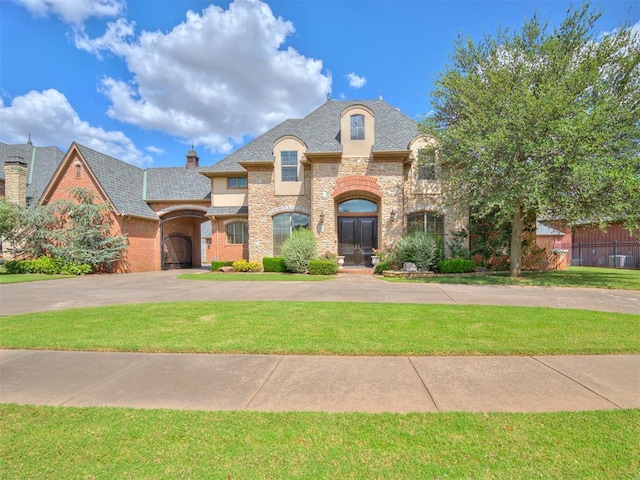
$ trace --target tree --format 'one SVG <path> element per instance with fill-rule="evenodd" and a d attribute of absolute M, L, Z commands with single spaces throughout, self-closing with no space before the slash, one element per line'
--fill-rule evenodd
<path fill-rule="evenodd" d="M 542 215 L 567 221 L 615 219 L 624 220 L 630 228 L 638 226 L 640 207 L 640 157 L 638 150 L 640 135 L 640 38 L 626 25 L 595 40 L 591 33 L 601 14 L 586 4 L 578 9 L 570 9 L 561 25 L 550 30 L 534 16 L 519 32 L 500 31 L 495 37 L 488 36 L 478 43 L 458 37 L 450 64 L 437 80 L 432 94 L 434 113 L 421 122 L 421 131 L 437 139 L 436 151 L 443 167 L 443 183 L 452 196 L 482 215 L 495 214 L 498 222 L 510 225 L 510 276 L 519 276 L 521 268 L 522 239 L 527 216 Z"/>

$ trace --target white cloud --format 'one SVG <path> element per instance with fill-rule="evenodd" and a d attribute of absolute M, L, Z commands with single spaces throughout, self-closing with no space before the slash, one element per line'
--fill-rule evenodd
<path fill-rule="evenodd" d="M 348 78 L 350 87 L 358 89 L 362 87 L 366 84 L 367 80 L 366 78 L 359 76 L 352 72 L 352 73 L 347 74 L 346 77 Z"/>
<path fill-rule="evenodd" d="M 161 155 L 165 153 L 165 150 L 161 148 L 153 146 L 148 146 L 147 145 L 146 150 L 157 155 Z"/>
<path fill-rule="evenodd" d="M 2 132 L 2 141 L 9 143 L 25 143 L 28 133 L 32 134 L 35 145 L 58 145 L 64 152 L 74 140 L 81 144 L 140 167 L 149 166 L 152 162 L 151 157 L 142 154 L 125 134 L 119 131 L 107 131 L 99 127 L 94 127 L 82 120 L 64 95 L 55 89 L 49 89 L 41 92 L 33 91 L 13 99 L 10 106 L 5 106 L 0 98 L 0 123 L 4 126 Z"/>
<path fill-rule="evenodd" d="M 44 16 L 54 15 L 60 17 L 64 22 L 76 25 L 81 25 L 88 17 L 116 17 L 124 12 L 125 0 L 14 0 L 23 6 L 28 10 L 37 15 Z"/>
<path fill-rule="evenodd" d="M 110 24 L 104 36 L 92 40 L 82 31 L 77 31 L 76 46 L 97 55 L 104 50 L 122 58 L 133 78 L 127 79 L 107 77 L 102 80 L 101 90 L 111 101 L 109 116 L 145 129 L 161 131 L 204 146 L 213 152 L 228 152 L 248 137 L 256 136 L 284 120 L 303 116 L 324 102 L 331 86 L 331 75 L 322 73 L 322 61 L 303 56 L 291 47 L 283 47 L 287 37 L 295 31 L 292 23 L 274 15 L 268 5 L 258 0 L 234 0 L 226 11 L 212 4 L 200 13 L 187 12 L 185 20 L 168 32 L 144 31 L 134 37 L 134 24 L 122 19 Z"/>

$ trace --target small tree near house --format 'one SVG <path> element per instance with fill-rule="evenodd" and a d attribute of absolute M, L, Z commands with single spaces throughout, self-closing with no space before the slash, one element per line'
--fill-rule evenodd
<path fill-rule="evenodd" d="M 510 276 L 518 276 L 521 270 L 522 242 L 527 220 L 538 215 L 563 219 L 570 223 L 586 219 L 621 218 L 631 229 L 640 222 L 640 159 L 638 152 L 640 133 L 640 37 L 625 25 L 603 36 L 595 36 L 595 25 L 601 15 L 586 4 L 577 9 L 570 9 L 561 25 L 550 29 L 535 16 L 517 32 L 502 31 L 475 44 L 471 39 L 458 38 L 450 65 L 440 76 L 432 93 L 433 115 L 426 117 L 421 126 L 422 132 L 435 137 L 438 157 L 443 166 L 442 175 L 445 188 L 463 205 L 473 206 L 477 216 L 494 215 L 497 230 L 504 224 L 510 229 Z"/>

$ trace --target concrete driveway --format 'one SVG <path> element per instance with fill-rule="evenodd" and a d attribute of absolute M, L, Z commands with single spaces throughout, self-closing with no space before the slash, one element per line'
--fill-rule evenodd
<path fill-rule="evenodd" d="M 307 301 L 384 302 L 411 303 L 501 305 L 570 308 L 640 314 L 640 292 L 623 290 L 502 286 L 391 283 L 368 275 L 343 274 L 335 279 L 319 282 L 237 282 L 180 280 L 177 276 L 184 273 L 206 273 L 201 270 L 176 270 L 120 275 L 94 275 L 60 280 L 18 284 L 0 285 L 0 315 L 5 315 L 80 307 L 133 303 L 184 301 L 258 300 L 273 301 L 284 300 Z"/>

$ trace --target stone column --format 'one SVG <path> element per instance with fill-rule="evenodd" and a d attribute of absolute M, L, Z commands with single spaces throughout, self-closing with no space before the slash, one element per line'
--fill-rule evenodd
<path fill-rule="evenodd" d="M 26 205 L 26 191 L 27 169 L 27 165 L 23 158 L 18 156 L 11 156 L 4 162 L 5 184 L 5 197 L 8 202 L 21 206 Z"/>

